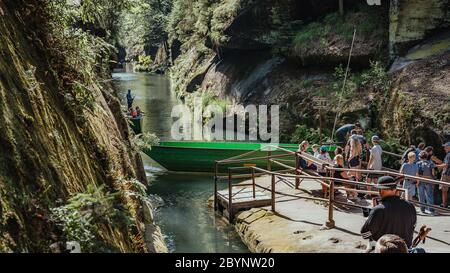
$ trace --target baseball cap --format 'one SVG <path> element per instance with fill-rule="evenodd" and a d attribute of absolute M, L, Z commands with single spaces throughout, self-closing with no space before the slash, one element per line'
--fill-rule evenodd
<path fill-rule="evenodd" d="M 372 141 L 375 142 L 380 142 L 381 140 L 379 136 L 376 135 L 372 137 Z"/>
<path fill-rule="evenodd" d="M 328 150 L 327 146 L 321 146 L 320 149 L 321 152 L 327 152 Z"/>
<path fill-rule="evenodd" d="M 444 144 L 443 147 L 450 147 L 450 142 L 448 142 Z"/>
<path fill-rule="evenodd" d="M 380 189 L 396 189 L 397 187 L 397 180 L 390 176 L 384 176 L 380 178 L 379 177 L 378 182 L 375 186 L 375 188 Z"/>

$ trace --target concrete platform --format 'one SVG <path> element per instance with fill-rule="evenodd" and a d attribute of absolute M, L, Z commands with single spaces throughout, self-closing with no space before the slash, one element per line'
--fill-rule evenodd
<path fill-rule="evenodd" d="M 256 252 L 363 252 L 367 243 L 360 235 L 360 230 L 365 221 L 361 209 L 340 205 L 335 208 L 334 212 L 335 228 L 328 230 L 323 228 L 328 216 L 328 205 L 323 202 L 276 195 L 276 212 L 272 214 L 270 206 L 259 209 L 251 209 L 236 215 L 236 229 L 251 251 Z M 431 216 L 423 215 L 418 211 L 418 222 L 416 230 L 425 224 L 433 229 L 425 245 L 418 245 L 433 253 L 450 253 L 450 215 Z M 276 189 L 277 191 L 295 196 L 314 196 L 321 197 L 321 187 L 318 183 L 311 180 L 304 180 L 301 184 L 301 190 L 291 188 L 293 181 L 282 182 L 277 180 Z M 256 180 L 258 185 L 270 188 L 271 177 L 261 177 Z M 340 195 L 335 196 L 342 201 L 346 201 L 345 194 Z M 363 199 L 359 204 L 370 206 L 369 201 Z"/>

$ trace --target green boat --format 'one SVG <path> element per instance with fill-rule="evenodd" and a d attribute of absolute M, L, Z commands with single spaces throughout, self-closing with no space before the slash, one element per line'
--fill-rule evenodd
<path fill-rule="evenodd" d="M 132 118 L 130 117 L 128 118 L 130 122 L 130 126 L 136 135 L 142 134 L 142 125 L 143 117 L 141 116 L 142 117 Z"/>
<path fill-rule="evenodd" d="M 178 172 L 202 172 L 213 173 L 215 162 L 231 158 L 260 149 L 269 144 L 237 142 L 161 142 L 158 146 L 154 146 L 150 149 L 144 150 L 144 153 L 168 170 Z M 241 167 L 247 164 L 254 164 L 259 167 L 263 168 L 267 168 L 267 160 L 255 160 L 257 161 L 235 163 L 220 166 L 219 172 L 226 173 L 229 167 Z M 268 153 L 267 150 L 259 151 L 246 157 L 247 158 L 267 157 Z M 279 144 L 279 146 L 291 151 L 298 151 L 298 144 Z M 295 161 L 293 157 L 279 158 L 282 163 L 293 166 Z M 276 155 L 286 154 L 286 152 L 278 151 L 272 151 L 271 154 Z M 336 147 L 329 145 L 329 151 L 333 153 Z M 274 164 L 272 169 L 276 170 L 277 168 Z M 291 162 L 283 161 L 284 160 L 291 160 Z"/>

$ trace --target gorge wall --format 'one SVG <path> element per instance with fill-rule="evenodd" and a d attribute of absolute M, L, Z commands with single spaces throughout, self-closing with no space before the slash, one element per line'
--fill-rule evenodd
<path fill-rule="evenodd" d="M 205 25 L 210 28 L 201 35 L 194 29 L 184 30 L 191 35 L 187 38 L 178 32 L 171 36 L 172 41 L 182 41 L 181 53 L 174 63 L 171 73 L 176 91 L 181 97 L 203 94 L 214 94 L 218 99 L 227 100 L 232 103 L 278 103 L 281 108 L 281 124 L 285 142 L 289 141 L 297 123 L 317 127 L 318 122 L 317 113 L 312 107 L 313 97 L 323 97 L 329 100 L 329 109 L 325 114 L 325 127 L 332 129 L 335 115 L 340 114 L 339 125 L 361 119 L 371 130 L 405 144 L 413 144 L 423 139 L 437 147 L 450 137 L 448 125 L 450 121 L 448 108 L 450 91 L 447 78 L 449 67 L 446 60 L 450 45 L 445 34 L 449 28 L 449 13 L 450 1 L 444 0 L 422 1 L 382 1 L 382 6 L 368 6 L 366 1 L 344 1 L 345 14 L 342 18 L 338 12 L 338 1 L 233 1 L 234 5 L 224 1 L 209 6 L 212 14 Z M 346 65 L 352 41 L 354 28 L 356 36 L 348 85 L 343 94 L 343 102 L 338 110 L 338 97 L 342 88 L 343 75 L 342 70 Z M 420 46 L 424 49 L 413 59 L 403 58 Z M 396 68 L 387 73 L 393 63 Z"/>
<path fill-rule="evenodd" d="M 92 94 L 92 107 L 74 107 L 79 95 L 73 87 L 76 83 L 69 78 L 78 73 L 57 50 L 48 25 L 46 5 L 43 1 L 23 0 L 17 1 L 0 1 L 0 252 L 50 252 L 52 244 L 69 240 L 59 224 L 53 219 L 51 210 L 66 204 L 75 194 L 84 194 L 78 200 L 88 199 L 95 195 L 87 195 L 91 188 L 111 202 L 107 209 L 113 214 L 102 214 L 102 209 L 88 208 L 84 211 L 101 219 L 92 223 L 93 239 L 100 244 L 91 251 L 135 252 L 167 252 L 159 228 L 153 223 L 151 205 L 145 199 L 138 196 L 135 183 L 147 183 L 139 153 L 133 147 L 130 141 L 127 123 L 122 114 L 118 99 L 110 86 L 93 81 L 86 87 Z"/>

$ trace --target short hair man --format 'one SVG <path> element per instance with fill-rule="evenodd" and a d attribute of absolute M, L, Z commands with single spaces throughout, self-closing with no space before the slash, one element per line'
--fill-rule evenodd
<path fill-rule="evenodd" d="M 408 253 L 408 248 L 404 240 L 398 236 L 392 234 L 388 234 L 383 236 L 377 241 L 375 248 L 375 253 Z"/>
<path fill-rule="evenodd" d="M 442 178 L 441 177 L 442 182 L 450 182 L 450 142 L 445 143 L 443 146 L 445 150 L 446 156 L 444 160 L 444 163 L 437 166 L 439 169 L 443 169 Z M 442 202 L 441 207 L 447 208 L 448 207 L 447 203 L 448 197 L 448 192 L 449 188 L 450 187 L 441 185 L 440 189 L 442 192 Z"/>
<path fill-rule="evenodd" d="M 416 165 L 417 160 L 416 153 L 411 151 L 408 155 L 408 162 L 403 164 L 400 170 L 400 173 L 406 175 L 418 177 L 419 175 L 419 171 L 417 163 Z M 404 180 L 403 187 L 407 192 L 408 199 L 411 200 L 413 199 L 417 192 L 417 184 L 419 184 L 419 180 L 418 179 L 410 178 L 405 178 Z"/>
<path fill-rule="evenodd" d="M 373 136 L 372 139 L 373 148 L 370 151 L 370 156 L 368 164 L 368 170 L 382 171 L 382 155 L 383 151 L 380 145 L 381 139 L 377 136 Z M 381 176 L 377 174 L 368 174 L 367 183 L 376 183 L 377 179 Z M 371 190 L 370 187 L 369 190 Z"/>
<path fill-rule="evenodd" d="M 362 238 L 374 241 L 378 241 L 383 236 L 387 234 L 393 234 L 398 236 L 404 240 L 408 248 L 412 247 L 414 231 L 417 220 L 417 214 L 414 205 L 400 198 L 397 193 L 397 181 L 392 177 L 388 176 L 379 177 L 378 184 L 375 186 L 378 190 L 382 199 L 380 204 L 372 209 L 368 218 L 361 230 Z"/>

